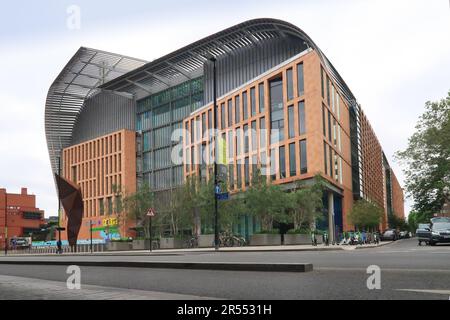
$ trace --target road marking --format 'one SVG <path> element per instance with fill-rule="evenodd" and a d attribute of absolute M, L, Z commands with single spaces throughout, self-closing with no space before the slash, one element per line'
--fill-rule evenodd
<path fill-rule="evenodd" d="M 413 269 L 391 268 L 385 268 L 381 267 L 382 272 L 411 272 L 432 273 L 450 273 L 450 270 L 438 269 Z M 366 268 L 344 267 L 314 267 L 315 272 L 316 271 L 357 271 L 366 272 Z"/>
<path fill-rule="evenodd" d="M 449 295 L 450 297 L 450 290 L 433 290 L 415 289 L 396 289 L 396 291 L 414 292 L 421 293 L 429 293 L 434 294 Z"/>

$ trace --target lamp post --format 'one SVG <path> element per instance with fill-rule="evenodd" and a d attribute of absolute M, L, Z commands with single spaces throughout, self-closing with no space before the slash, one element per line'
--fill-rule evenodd
<path fill-rule="evenodd" d="M 218 171 L 217 164 L 217 136 L 216 138 L 217 132 L 217 77 L 216 64 L 217 60 L 212 54 L 208 54 L 206 58 L 213 63 L 213 101 L 214 99 L 213 112 L 214 124 L 213 128 L 214 132 L 213 136 L 214 140 L 214 206 L 215 210 L 214 215 L 214 223 L 215 237 L 214 241 L 215 245 L 215 250 L 218 251 L 219 249 L 219 236 L 218 213 L 218 201 L 217 197 L 219 192 L 218 191 L 219 189 L 217 171 Z"/>
<path fill-rule="evenodd" d="M 61 242 L 61 227 L 60 223 L 61 217 L 61 203 L 60 198 L 59 191 L 57 191 L 58 193 L 58 229 L 57 227 L 58 233 L 58 240 L 60 244 Z M 60 177 L 61 173 L 61 159 L 62 158 L 58 157 L 58 174 Z"/>
<path fill-rule="evenodd" d="M 92 229 L 93 225 L 92 220 L 90 220 L 89 224 L 90 222 L 90 252 L 93 253 L 93 227 Z"/>

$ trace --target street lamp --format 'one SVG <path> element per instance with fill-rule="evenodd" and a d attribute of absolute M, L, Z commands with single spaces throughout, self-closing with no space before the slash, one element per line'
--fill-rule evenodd
<path fill-rule="evenodd" d="M 214 206 L 215 210 L 214 215 L 214 224 L 215 236 L 214 240 L 215 246 L 215 250 L 218 251 L 219 249 L 219 237 L 218 214 L 218 201 L 217 197 L 219 193 L 219 189 L 217 173 L 217 136 L 216 138 L 217 132 L 217 77 L 216 64 L 217 60 L 212 54 L 208 54 L 204 56 L 213 63 L 213 101 L 214 99 L 213 112 L 214 124 L 213 128 L 214 132 L 213 136 L 214 140 Z"/>

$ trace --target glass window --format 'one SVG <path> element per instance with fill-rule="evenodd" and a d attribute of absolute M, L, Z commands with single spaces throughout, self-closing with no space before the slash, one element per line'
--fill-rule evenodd
<path fill-rule="evenodd" d="M 254 177 L 257 171 L 258 167 L 257 156 L 255 155 L 253 155 L 251 159 L 251 164 L 250 164 L 252 169 L 252 173 L 251 176 Z"/>
<path fill-rule="evenodd" d="M 277 172 L 276 167 L 276 163 L 275 159 L 276 159 L 275 149 L 271 149 L 270 154 L 270 171 L 271 179 L 272 181 L 276 179 L 276 174 Z"/>
<path fill-rule="evenodd" d="M 192 141 L 191 143 L 194 143 L 195 142 L 194 129 L 194 121 L 195 120 L 191 119 L 190 124 L 190 133 Z"/>
<path fill-rule="evenodd" d="M 332 116 L 331 118 L 331 113 L 332 112 L 328 111 L 328 135 L 330 143 L 332 140 L 332 132 L 331 120 Z"/>
<path fill-rule="evenodd" d="M 327 103 L 329 107 L 330 105 L 330 80 L 327 75 Z"/>
<path fill-rule="evenodd" d="M 333 177 L 333 151 L 331 146 L 329 146 L 329 160 L 330 172 L 330 176 Z"/>
<path fill-rule="evenodd" d="M 252 121 L 251 126 L 251 137 L 252 151 L 256 151 L 257 149 L 257 126 L 256 121 Z"/>
<path fill-rule="evenodd" d="M 281 179 L 286 178 L 286 164 L 285 151 L 285 147 L 283 146 L 282 145 L 279 149 L 279 159 L 280 177 Z"/>
<path fill-rule="evenodd" d="M 282 79 L 278 78 L 270 82 L 270 91 L 271 129 L 271 143 L 275 143 L 284 140 L 284 125 L 283 102 L 283 96 Z"/>
<path fill-rule="evenodd" d="M 287 90 L 287 99 L 288 101 L 293 99 L 294 95 L 293 90 L 293 72 L 292 68 L 291 68 L 286 71 Z"/>
<path fill-rule="evenodd" d="M 210 129 L 210 131 L 213 127 L 213 123 L 212 110 L 208 110 L 208 129 Z"/>
<path fill-rule="evenodd" d="M 232 109 L 233 109 L 232 106 L 232 100 L 230 100 L 232 99 L 228 100 L 228 125 L 230 128 L 233 124 Z"/>
<path fill-rule="evenodd" d="M 302 101 L 298 103 L 298 107 L 299 125 L 299 134 L 302 135 L 306 133 L 306 124 L 305 107 L 305 103 L 306 102 Z"/>
<path fill-rule="evenodd" d="M 294 117 L 294 106 L 289 106 L 288 109 L 288 130 L 289 138 L 294 138 L 295 134 Z"/>
<path fill-rule="evenodd" d="M 264 83 L 260 83 L 259 86 L 259 112 L 262 113 L 265 111 L 265 105 L 264 88 Z"/>
<path fill-rule="evenodd" d="M 202 138 L 206 137 L 205 136 L 206 128 L 207 128 L 206 123 L 206 113 L 202 113 Z"/>
<path fill-rule="evenodd" d="M 238 160 L 237 167 L 237 187 L 238 189 L 242 188 L 242 167 L 241 160 Z"/>
<path fill-rule="evenodd" d="M 295 143 L 291 143 L 290 145 L 289 143 L 289 158 L 290 176 L 292 177 L 297 175 L 296 170 L 296 156 L 295 147 Z"/>
<path fill-rule="evenodd" d="M 243 112 L 243 120 L 246 120 L 248 117 L 248 99 L 247 92 L 243 92 L 242 96 Z"/>
<path fill-rule="evenodd" d="M 332 87 L 332 94 L 331 99 L 332 97 L 331 101 L 332 99 L 332 111 L 335 112 L 335 89 L 333 85 Z"/>
<path fill-rule="evenodd" d="M 324 172 L 326 176 L 328 173 L 328 166 L 327 149 L 327 145 L 324 141 L 324 146 L 323 150 L 324 154 Z"/>
<path fill-rule="evenodd" d="M 221 115 L 220 113 L 221 119 L 221 128 L 222 130 L 226 128 L 226 124 L 225 109 L 225 103 L 222 103 L 221 106 Z"/>
<path fill-rule="evenodd" d="M 236 155 L 239 156 L 242 154 L 242 130 L 241 128 L 237 128 L 236 133 L 236 148 L 237 150 Z"/>
<path fill-rule="evenodd" d="M 250 182 L 250 178 L 249 165 L 249 157 L 247 157 L 245 158 L 244 169 L 245 185 L 245 186 L 249 186 Z"/>
<path fill-rule="evenodd" d="M 256 90 L 254 87 L 250 89 L 250 97 L 251 111 L 251 115 L 252 117 L 256 115 Z"/>
<path fill-rule="evenodd" d="M 249 151 L 249 134 L 248 127 L 249 129 L 248 125 L 244 125 L 244 153 L 248 153 Z"/>
<path fill-rule="evenodd" d="M 260 138 L 260 148 L 262 149 L 266 147 L 266 134 L 267 134 L 266 130 L 266 126 L 265 117 L 261 117 L 263 118 L 260 118 L 260 132 L 259 130 Z"/>
<path fill-rule="evenodd" d="M 321 90 L 322 98 L 325 98 L 324 89 L 324 71 L 322 67 L 321 70 Z"/>
<path fill-rule="evenodd" d="M 304 95 L 304 76 L 303 63 L 301 63 L 297 65 L 297 85 L 298 95 L 299 97 Z"/>
<path fill-rule="evenodd" d="M 241 117 L 240 100 L 240 96 L 236 96 L 235 99 L 235 122 L 236 124 L 240 122 L 241 121 Z"/>
<path fill-rule="evenodd" d="M 229 185 L 229 189 L 232 190 L 234 189 L 235 180 L 234 179 L 234 163 L 230 163 L 232 164 L 229 164 L 228 169 Z"/>
<path fill-rule="evenodd" d="M 301 142 L 300 140 L 300 173 L 302 174 L 306 174 L 307 172 L 307 144 L 306 140 L 302 140 Z"/>
<path fill-rule="evenodd" d="M 340 98 L 339 94 L 336 94 L 336 100 L 337 116 L 337 117 L 340 122 Z"/>
<path fill-rule="evenodd" d="M 326 120 L 325 107 L 322 103 L 322 118 L 323 132 L 323 136 L 326 137 Z"/>

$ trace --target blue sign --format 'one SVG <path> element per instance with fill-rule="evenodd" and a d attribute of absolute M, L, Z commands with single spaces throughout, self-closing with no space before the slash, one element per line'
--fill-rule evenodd
<path fill-rule="evenodd" d="M 220 193 L 216 195 L 218 201 L 219 200 L 223 201 L 225 200 L 229 200 L 229 193 Z"/>

